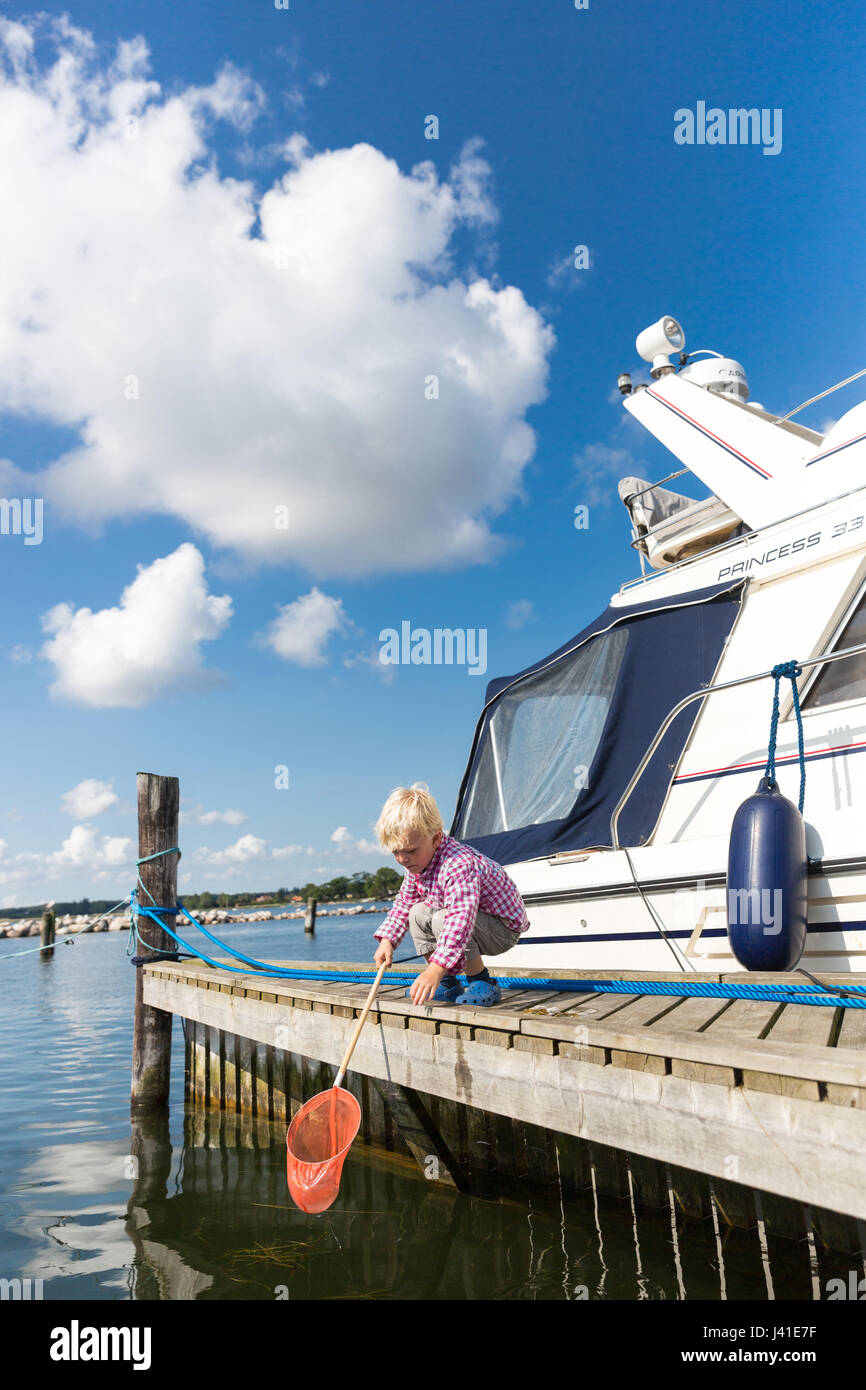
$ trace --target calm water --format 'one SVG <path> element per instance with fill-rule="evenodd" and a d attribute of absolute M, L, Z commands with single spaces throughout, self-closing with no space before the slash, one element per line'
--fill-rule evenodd
<path fill-rule="evenodd" d="M 175 1025 L 171 1116 L 147 1136 L 152 1157 L 147 1185 L 127 1177 L 130 1142 L 129 1095 L 133 981 L 123 934 L 84 935 L 43 962 L 38 954 L 6 960 L 33 941 L 0 941 L 0 1278 L 42 1278 L 45 1299 L 574 1299 L 720 1299 L 813 1298 L 831 1276 L 846 1277 L 850 1259 L 773 1238 L 763 1251 L 755 1232 L 715 1232 L 711 1223 L 661 1215 L 636 1219 L 628 1202 L 562 1199 L 558 1191 L 530 1196 L 518 1190 L 473 1198 L 434 1188 L 410 1161 L 356 1143 L 345 1168 L 337 1204 L 323 1216 L 307 1216 L 290 1205 L 285 1185 L 285 1128 L 257 1129 L 246 1147 L 224 1132 L 218 1111 L 193 1124 L 183 1113 L 183 1032 Z M 228 939 L 246 952 L 301 960 L 370 960 L 377 915 L 325 920 L 311 942 L 298 921 L 225 928 Z"/>

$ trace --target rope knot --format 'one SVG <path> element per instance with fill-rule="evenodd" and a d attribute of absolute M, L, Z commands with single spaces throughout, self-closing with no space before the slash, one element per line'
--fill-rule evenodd
<path fill-rule="evenodd" d="M 776 664 L 772 669 L 771 674 L 777 680 L 783 677 L 787 677 L 793 679 L 802 674 L 802 667 L 799 666 L 796 660 L 789 661 Z"/>

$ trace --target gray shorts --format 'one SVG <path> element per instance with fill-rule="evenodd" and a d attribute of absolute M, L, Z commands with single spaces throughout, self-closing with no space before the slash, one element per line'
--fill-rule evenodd
<path fill-rule="evenodd" d="M 474 927 L 465 947 L 467 961 L 483 955 L 499 955 L 511 949 L 519 942 L 519 933 L 509 926 L 502 917 L 478 910 Z M 444 909 L 433 911 L 428 903 L 416 903 L 409 911 L 409 928 L 418 953 L 425 956 L 431 954 L 445 925 L 446 913 Z"/>

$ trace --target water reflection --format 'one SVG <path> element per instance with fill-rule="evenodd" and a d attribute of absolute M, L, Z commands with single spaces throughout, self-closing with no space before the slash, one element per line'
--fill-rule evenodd
<path fill-rule="evenodd" d="M 278 1299 L 570 1300 L 579 1299 L 809 1299 L 850 1266 L 851 1257 L 818 1249 L 818 1244 L 774 1239 L 761 1222 L 757 1231 L 728 1228 L 714 1203 L 712 1221 L 684 1218 L 671 1191 L 670 1209 L 648 1216 L 637 1211 L 632 1190 L 626 1202 L 602 1198 L 594 1186 L 578 1198 L 566 1198 L 561 1189 L 543 1197 L 521 1193 L 518 1186 L 480 1197 L 429 1183 L 413 1161 L 357 1142 L 347 1162 L 337 1203 L 326 1213 L 311 1217 L 294 1208 L 286 1191 L 284 1129 L 278 1125 L 237 1133 L 237 1117 L 198 1111 L 187 1115 L 183 1155 L 174 1192 L 167 1191 L 172 1158 L 157 1128 L 133 1138 L 142 1164 L 127 1216 L 127 1233 L 135 1248 L 133 1298 Z"/>

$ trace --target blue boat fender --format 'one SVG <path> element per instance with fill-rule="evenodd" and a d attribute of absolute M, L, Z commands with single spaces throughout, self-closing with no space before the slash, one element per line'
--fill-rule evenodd
<path fill-rule="evenodd" d="M 797 967 L 805 946 L 807 931 L 807 862 L 805 824 L 799 809 L 781 793 L 773 777 L 763 776 L 755 793 L 742 803 L 733 817 L 729 846 L 727 885 L 728 934 L 732 950 L 739 963 L 751 971 L 790 971 Z"/>

